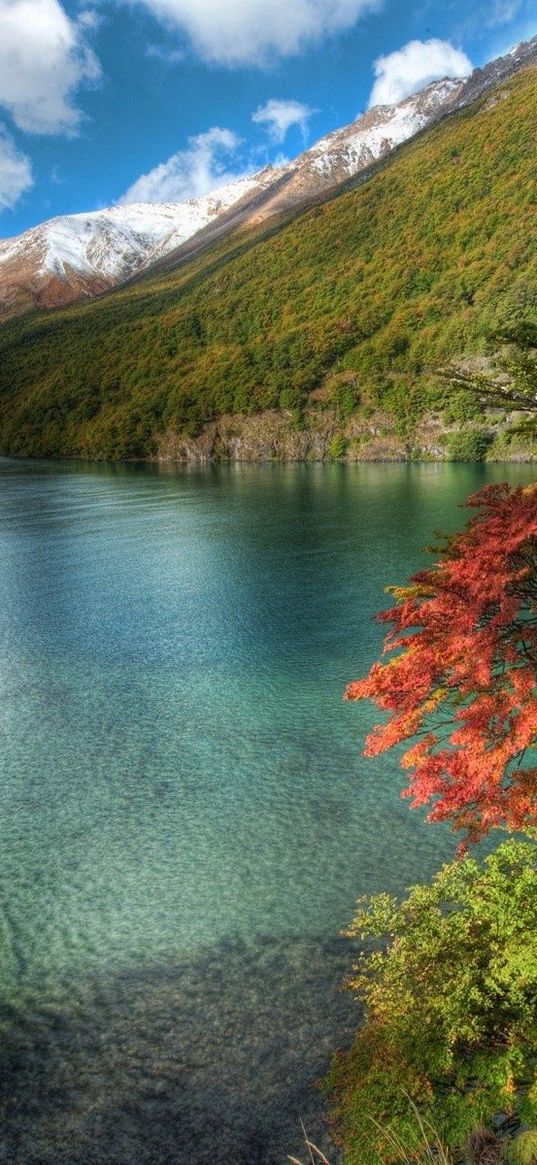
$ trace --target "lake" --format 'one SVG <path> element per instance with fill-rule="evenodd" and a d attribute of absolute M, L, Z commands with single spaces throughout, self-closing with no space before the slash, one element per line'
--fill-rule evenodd
<path fill-rule="evenodd" d="M 428 824 L 399 797 L 405 779 L 393 754 L 370 761 L 360 756 L 364 733 L 376 719 L 371 708 L 341 701 L 345 683 L 363 674 L 380 650 L 383 630 L 372 617 L 387 601 L 383 588 L 422 566 L 435 529 L 454 530 L 465 518 L 458 507 L 469 492 L 490 481 L 530 482 L 537 475 L 533 466 L 363 465 L 219 466 L 205 469 L 167 466 L 94 466 L 1 460 L 0 465 L 0 797 L 1 1100 L 0 1163 L 46 1165 L 283 1165 L 287 1153 L 301 1154 L 301 1117 L 314 1141 L 328 1147 L 321 1117 L 324 1101 L 314 1086 L 335 1047 L 349 1041 L 360 1012 L 341 985 L 354 953 L 339 931 L 350 920 L 357 895 L 378 890 L 399 891 L 430 874 L 455 851 L 449 831 Z"/>

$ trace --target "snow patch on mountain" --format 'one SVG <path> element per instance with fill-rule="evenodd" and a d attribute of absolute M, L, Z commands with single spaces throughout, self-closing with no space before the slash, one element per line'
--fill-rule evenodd
<path fill-rule="evenodd" d="M 26 262 L 32 260 L 37 280 L 51 274 L 66 281 L 74 271 L 78 275 L 97 276 L 113 283 L 135 272 L 153 252 L 164 253 L 178 246 L 258 186 L 263 188 L 273 182 L 276 171 L 270 166 L 259 174 L 240 178 L 206 195 L 180 203 L 157 204 L 149 203 L 118 205 L 104 210 L 55 218 L 13 239 L 0 241 L 0 269 L 23 255 Z"/>
<path fill-rule="evenodd" d="M 188 214 L 163 236 L 147 257 L 146 264 L 150 264 L 170 253 L 215 219 L 250 195 L 263 192 L 271 187 L 283 172 L 283 168 L 270 166 L 252 175 L 235 180 L 208 194 L 181 204 L 187 213 L 190 208 L 193 216 L 188 223 Z"/>
<path fill-rule="evenodd" d="M 360 168 L 377 160 L 413 136 L 431 122 L 436 113 L 444 108 L 460 92 L 462 81 L 445 80 L 430 85 L 426 89 L 396 105 L 374 107 L 350 126 L 328 135 L 308 151 L 313 168 L 323 175 L 329 174 L 336 166 L 346 172 L 349 177 L 355 174 Z"/>

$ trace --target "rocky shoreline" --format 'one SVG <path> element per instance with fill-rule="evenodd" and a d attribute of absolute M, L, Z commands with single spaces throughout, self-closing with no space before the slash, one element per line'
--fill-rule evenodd
<path fill-rule="evenodd" d="M 270 411 L 252 415 L 240 414 L 220 417 L 206 426 L 194 436 L 169 428 L 159 436 L 152 460 L 200 464 L 220 462 L 252 463 L 265 462 L 373 462 L 444 461 L 537 462 L 537 441 L 512 432 L 513 416 L 500 421 L 485 419 L 481 426 L 446 426 L 439 415 L 427 415 L 406 433 L 398 418 L 378 412 L 367 415 L 356 413 L 342 424 L 334 414 L 311 410 L 299 415 L 292 411 Z M 477 434 L 484 434 L 484 456 L 458 456 L 453 439 Z"/>

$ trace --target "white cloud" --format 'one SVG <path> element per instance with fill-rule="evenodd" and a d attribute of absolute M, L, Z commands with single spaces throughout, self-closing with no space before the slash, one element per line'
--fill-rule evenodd
<path fill-rule="evenodd" d="M 252 116 L 252 121 L 257 124 L 266 125 L 270 139 L 277 143 L 282 143 L 291 127 L 298 126 L 305 138 L 309 120 L 316 110 L 295 100 L 283 100 L 272 98 L 263 106 L 259 106 Z"/>
<path fill-rule="evenodd" d="M 33 179 L 30 159 L 17 150 L 12 140 L 6 132 L 4 127 L 0 126 L 0 211 L 12 208 L 16 203 L 21 195 L 33 186 Z"/>
<path fill-rule="evenodd" d="M 431 82 L 446 77 L 465 77 L 472 71 L 472 65 L 465 53 L 457 49 L 448 42 L 433 38 L 424 42 L 415 40 L 408 43 L 399 50 L 378 59 L 374 62 L 375 80 L 368 106 L 394 104 L 414 93 Z"/>
<path fill-rule="evenodd" d="M 350 29 L 361 16 L 382 7 L 382 0 L 274 0 L 173 0 L 123 0 L 123 3 L 140 3 L 166 25 L 178 28 L 199 55 L 206 60 L 231 65 L 265 63 L 273 57 L 296 54 L 308 43 L 324 36 Z"/>
<path fill-rule="evenodd" d="M 165 65 L 172 66 L 185 60 L 185 52 L 181 49 L 170 49 L 158 44 L 150 43 L 146 49 L 146 55 L 147 57 L 156 59 Z"/>
<path fill-rule="evenodd" d="M 81 11 L 78 17 L 77 22 L 79 28 L 93 31 L 99 28 L 103 21 L 103 16 L 95 10 L 90 8 Z"/>
<path fill-rule="evenodd" d="M 74 93 L 79 84 L 95 82 L 101 74 L 98 61 L 83 39 L 83 29 L 70 20 L 58 0 L 0 0 L 0 104 L 8 111 L 16 125 L 24 131 L 35 133 L 74 132 L 80 120 L 80 113 L 73 103 Z M 87 27 L 87 15 L 82 15 L 82 25 Z"/>
<path fill-rule="evenodd" d="M 228 129 L 213 127 L 206 132 L 188 139 L 188 148 L 172 155 L 169 159 L 138 179 L 119 200 L 120 203 L 147 202 L 176 202 L 198 197 L 244 175 L 246 171 L 238 167 L 233 168 L 232 160 L 236 155 L 242 139 Z"/>

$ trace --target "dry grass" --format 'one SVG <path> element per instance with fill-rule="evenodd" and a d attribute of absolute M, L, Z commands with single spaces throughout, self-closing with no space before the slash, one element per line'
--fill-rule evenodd
<path fill-rule="evenodd" d="M 305 1144 L 308 1154 L 309 1165 L 330 1165 L 329 1161 L 319 1148 L 308 1138 L 304 1124 L 301 1119 L 301 1125 Z M 294 1165 L 306 1165 L 298 1159 L 289 1155 L 288 1160 Z"/>
<path fill-rule="evenodd" d="M 432 1123 L 422 1116 L 413 1100 L 405 1093 L 416 1122 L 415 1141 L 415 1146 L 407 1147 L 394 1132 L 381 1126 L 374 1118 L 370 1118 L 375 1126 L 384 1137 L 392 1152 L 397 1154 L 396 1159 L 399 1165 L 453 1165 L 453 1160 L 448 1149 L 443 1143 Z"/>
<path fill-rule="evenodd" d="M 454 1165 L 451 1155 L 431 1123 L 421 1115 L 414 1102 L 407 1096 L 408 1101 L 416 1121 L 416 1134 L 415 1145 L 410 1148 L 402 1143 L 397 1135 L 384 1127 L 373 1118 L 369 1118 L 385 1139 L 392 1161 L 397 1161 L 398 1165 Z M 292 1165 L 331 1165 L 325 1155 L 308 1137 L 303 1122 L 300 1122 L 308 1155 L 306 1163 L 293 1156 L 287 1156 Z"/>
<path fill-rule="evenodd" d="M 468 1155 L 472 1165 L 499 1165 L 504 1159 L 502 1142 L 499 1136 L 488 1129 L 482 1128 L 478 1128 L 469 1136 L 467 1145 Z"/>

